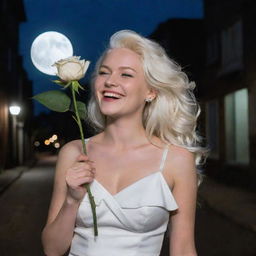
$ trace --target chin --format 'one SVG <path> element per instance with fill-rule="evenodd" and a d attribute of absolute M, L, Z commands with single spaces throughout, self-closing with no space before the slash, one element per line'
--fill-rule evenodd
<path fill-rule="evenodd" d="M 120 115 L 121 111 L 120 110 L 120 105 L 119 107 L 117 106 L 112 106 L 114 105 L 110 106 L 106 105 L 103 103 L 104 104 L 99 104 L 99 108 L 102 114 L 106 116 L 113 116 Z"/>
<path fill-rule="evenodd" d="M 121 116 L 121 114 L 116 112 L 117 111 L 101 111 L 102 114 L 108 118 L 115 119 L 116 119 Z"/>

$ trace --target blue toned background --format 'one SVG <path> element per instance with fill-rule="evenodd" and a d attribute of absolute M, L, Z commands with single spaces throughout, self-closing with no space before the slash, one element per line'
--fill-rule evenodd
<path fill-rule="evenodd" d="M 27 17 L 27 21 L 20 26 L 20 53 L 23 57 L 23 64 L 29 76 L 33 83 L 34 94 L 51 89 L 56 86 L 50 80 L 55 77 L 44 74 L 37 70 L 33 65 L 30 58 L 30 50 L 33 40 L 40 34 L 47 31 L 55 31 L 65 34 L 71 41 L 73 46 L 74 54 L 81 57 L 92 61 L 89 72 L 94 68 L 95 61 L 100 55 L 107 43 L 110 36 L 115 32 L 122 29 L 131 29 L 146 36 L 151 34 L 157 28 L 158 24 L 172 18 L 203 18 L 203 5 L 202 0 L 118 0 L 58 0 L 54 1 L 50 0 L 24 0 L 25 9 Z M 47 110 L 42 105 L 35 103 L 35 115 Z"/>

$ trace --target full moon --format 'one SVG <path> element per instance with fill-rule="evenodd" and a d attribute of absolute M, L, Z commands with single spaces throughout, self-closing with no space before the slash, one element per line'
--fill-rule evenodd
<path fill-rule="evenodd" d="M 52 31 L 48 31 L 43 33 L 36 37 L 32 44 L 31 49 L 31 58 L 32 62 L 37 69 L 46 74 L 51 75 L 56 75 L 57 71 L 56 67 L 51 66 L 58 60 L 70 57 L 73 55 L 73 48 L 71 43 L 69 39 L 61 33 Z"/>

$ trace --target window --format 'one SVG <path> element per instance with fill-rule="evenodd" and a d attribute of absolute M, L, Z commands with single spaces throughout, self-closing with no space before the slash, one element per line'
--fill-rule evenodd
<path fill-rule="evenodd" d="M 210 149 L 210 158 L 218 159 L 219 157 L 219 110 L 218 102 L 219 101 L 215 100 L 207 103 L 206 108 L 206 131 L 207 141 L 209 145 Z"/>
<path fill-rule="evenodd" d="M 213 64 L 217 62 L 219 58 L 219 38 L 217 33 L 215 33 L 208 37 L 207 42 L 207 58 L 206 62 L 208 66 L 209 65 Z"/>
<path fill-rule="evenodd" d="M 221 46 L 222 54 L 221 59 L 222 65 L 221 69 L 220 74 L 227 73 L 228 73 L 241 70 L 243 67 L 243 38 L 242 25 L 242 21 L 240 20 L 234 24 L 230 27 L 222 31 L 221 38 Z"/>
<path fill-rule="evenodd" d="M 248 93 L 247 89 L 243 89 L 230 94 L 225 96 L 225 127 L 226 149 L 226 156 L 227 162 L 234 163 L 249 164 L 249 138 L 248 115 Z"/>

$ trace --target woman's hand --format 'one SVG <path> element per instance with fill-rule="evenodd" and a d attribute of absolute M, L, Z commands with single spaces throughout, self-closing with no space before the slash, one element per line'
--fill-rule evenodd
<path fill-rule="evenodd" d="M 74 165 L 73 165 L 67 170 L 66 175 L 66 183 L 68 187 L 67 195 L 68 199 L 70 199 L 78 202 L 81 201 L 84 196 L 86 192 L 86 189 L 84 185 L 86 183 L 90 183 L 93 181 L 95 174 L 95 169 L 93 165 L 93 162 L 89 160 L 88 156 L 84 155 L 80 155 Z"/>

